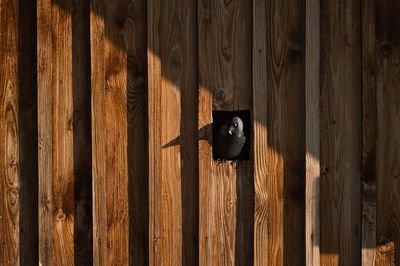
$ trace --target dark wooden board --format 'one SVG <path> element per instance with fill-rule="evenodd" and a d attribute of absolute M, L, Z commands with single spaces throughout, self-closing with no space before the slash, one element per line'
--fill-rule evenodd
<path fill-rule="evenodd" d="M 361 28 L 362 54 L 362 216 L 361 221 L 362 225 L 361 262 L 363 266 L 375 265 L 376 243 L 376 209 L 377 205 L 376 190 L 376 152 L 377 130 L 376 71 L 377 65 L 375 43 L 375 0 L 367 0 L 361 2 L 362 30 Z"/>
<path fill-rule="evenodd" d="M 267 205 L 268 251 L 268 263 L 272 265 L 299 265 L 305 263 L 305 243 L 304 239 L 305 231 L 305 149 L 305 60 L 305 24 L 304 18 L 305 6 L 302 1 L 292 1 L 288 2 L 272 1 L 266 7 L 266 54 L 267 62 L 266 66 L 267 86 L 262 89 L 267 89 L 266 96 L 266 109 L 267 145 L 266 149 L 267 187 L 268 201 Z"/>
<path fill-rule="evenodd" d="M 399 72 L 400 40 L 399 28 L 400 18 L 399 14 L 400 10 L 400 3 L 396 1 L 386 1 L 380 0 L 375 2 L 376 20 L 376 79 L 377 121 L 376 164 L 377 210 L 376 239 L 377 248 L 376 257 L 376 265 L 391 265 L 398 264 L 400 260 L 400 187 L 399 180 L 400 158 L 400 126 L 399 122 L 400 116 Z"/>
<path fill-rule="evenodd" d="M 305 238 L 306 265 L 311 266 L 315 266 L 320 265 L 320 171 L 321 167 L 320 160 L 320 144 L 321 140 L 320 135 L 320 39 L 320 0 L 308 0 L 306 3 L 306 30 L 305 63 L 306 67 L 305 78 L 306 100 L 306 131 L 305 135 L 306 145 L 305 157 L 306 161 L 306 180 L 305 203 L 305 217 L 306 221 Z"/>
<path fill-rule="evenodd" d="M 321 110 L 321 213 L 321 244 L 320 248 L 322 265 L 359 265 L 361 261 L 361 171 L 362 166 L 361 155 L 361 128 L 362 122 L 361 99 L 361 80 L 360 7 L 360 1 L 321 1 Z"/>

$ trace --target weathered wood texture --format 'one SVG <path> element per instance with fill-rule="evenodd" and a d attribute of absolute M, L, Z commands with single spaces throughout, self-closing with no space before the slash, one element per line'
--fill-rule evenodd
<path fill-rule="evenodd" d="M 51 12 L 51 1 L 47 0 L 37 1 L 37 38 L 38 42 L 37 51 L 38 63 L 37 67 L 38 85 L 38 151 L 39 183 L 38 187 L 39 237 L 39 263 L 46 265 L 51 265 L 51 261 L 53 241 L 52 232 L 52 213 L 53 209 L 52 202 L 52 186 L 53 142 L 52 137 L 53 133 L 52 118 L 52 92 L 51 88 L 52 70 L 52 59 Z"/>
<path fill-rule="evenodd" d="M 87 264 L 92 260 L 85 254 L 91 251 L 90 241 L 91 237 L 90 213 L 85 209 L 91 209 L 90 202 L 90 151 L 89 104 L 90 87 L 88 82 L 89 68 L 88 32 L 88 23 L 83 23 L 89 14 L 89 4 L 82 2 L 70 0 L 68 1 L 38 1 L 38 116 L 39 152 L 39 263 L 68 265 L 75 264 Z M 81 212 L 76 220 L 75 210 Z"/>
<path fill-rule="evenodd" d="M 252 165 L 245 161 L 237 166 L 228 162 L 219 164 L 213 160 L 212 149 L 212 111 L 219 110 L 231 111 L 236 110 L 250 110 L 252 93 L 251 72 L 251 36 L 252 32 L 251 23 L 251 1 L 228 1 L 210 0 L 198 2 L 198 46 L 199 68 L 199 114 L 198 119 L 199 141 L 199 265 L 232 265 L 236 263 L 247 265 L 252 263 L 251 248 L 245 245 L 235 246 L 235 239 L 242 239 L 251 244 L 252 223 L 247 220 L 253 215 L 240 216 L 246 213 L 237 209 L 238 196 L 252 197 L 252 187 L 239 185 L 245 180 L 251 179 Z M 252 208 L 252 200 L 246 205 L 241 201 L 240 208 Z M 243 234 L 249 236 L 243 239 Z"/>
<path fill-rule="evenodd" d="M 305 6 L 302 1 L 272 1 L 266 5 L 266 73 L 266 86 L 262 89 L 266 90 L 266 113 L 267 141 L 267 145 L 262 152 L 266 152 L 267 184 L 267 203 L 268 257 L 268 263 L 276 265 L 297 265 L 305 263 L 304 225 L 305 221 L 304 210 L 305 161 L 304 157 L 305 153 L 305 89 L 304 84 L 305 64 L 304 60 L 305 52 L 305 27 L 304 16 Z"/>
<path fill-rule="evenodd" d="M 396 1 L 386 1 L 380 0 L 376 2 L 376 51 L 377 57 L 376 66 L 377 116 L 377 141 L 376 145 L 377 153 L 376 159 L 377 175 L 377 218 L 376 239 L 378 248 L 376 255 L 376 264 L 379 265 L 396 264 L 400 263 L 400 187 L 399 180 L 400 158 L 400 126 L 399 122 L 400 116 L 399 74 L 400 38 L 399 30 L 400 16 L 400 3 Z"/>
<path fill-rule="evenodd" d="M 92 265 L 393 265 L 400 260 L 399 132 L 400 106 L 399 82 L 400 2 L 385 0 L 348 1 L 208 0 L 133 0 L 39 0 L 35 1 L 0 0 L 0 265 Z M 213 111 L 232 111 L 249 110 L 251 115 L 250 159 L 239 164 L 217 163 L 212 156 Z"/>
<path fill-rule="evenodd" d="M 360 1 L 321 1 L 321 109 L 321 210 L 321 237 L 320 241 L 321 265 L 360 265 L 361 221 L 361 194 L 361 113 L 361 84 L 360 5 Z"/>
<path fill-rule="evenodd" d="M 364 266 L 375 265 L 376 226 L 376 147 L 377 127 L 376 120 L 377 116 L 376 109 L 376 72 L 377 64 L 375 46 L 375 0 L 362 1 L 361 12 L 362 19 L 361 21 L 362 27 L 361 32 L 362 50 L 362 216 L 361 220 L 362 226 L 362 239 L 361 246 L 362 250 L 361 263 Z"/>
<path fill-rule="evenodd" d="M 267 154 L 266 150 L 268 137 L 267 124 L 267 105 L 264 103 L 267 98 L 267 77 L 266 73 L 267 65 L 267 53 L 266 46 L 267 40 L 266 31 L 267 27 L 266 14 L 266 1 L 262 0 L 254 0 L 253 3 L 253 92 L 253 146 L 254 191 L 255 195 L 254 208 L 254 265 L 267 265 L 268 263 L 268 205 L 268 193 Z"/>
<path fill-rule="evenodd" d="M 150 191 L 149 195 L 150 227 L 150 265 L 198 265 L 197 248 L 197 193 L 198 189 L 197 154 L 197 108 L 196 104 L 197 96 L 196 49 L 195 12 L 196 1 L 148 1 L 148 34 L 149 120 L 149 177 Z"/>
<path fill-rule="evenodd" d="M 20 241 L 20 188 L 21 182 L 20 178 L 19 133 L 19 122 L 18 97 L 19 93 L 18 66 L 18 14 L 18 1 L 14 0 L 0 1 L 0 38 L 1 42 L 0 51 L 0 124 L 0 225 L 0 265 L 20 265 L 20 253 L 19 249 Z"/>
<path fill-rule="evenodd" d="M 92 125 L 93 201 L 93 264 L 98 265 L 125 265 L 129 263 L 129 221 L 128 196 L 127 131 L 127 77 L 128 51 L 131 44 L 128 40 L 131 36 L 129 21 L 133 11 L 133 7 L 130 1 L 92 0 L 90 20 L 91 50 Z"/>
<path fill-rule="evenodd" d="M 305 204 L 305 236 L 306 266 L 315 266 L 320 265 L 320 166 L 320 105 L 320 0 L 306 0 L 306 31 L 305 36 L 306 40 L 305 53 L 305 63 L 306 67 L 305 78 L 305 101 L 306 107 L 305 111 L 306 129 L 305 142 L 306 147 L 305 156 L 306 171 Z"/>
<path fill-rule="evenodd" d="M 90 156 L 90 139 L 88 139 L 88 101 L 88 46 L 85 42 L 88 38 L 85 30 L 84 17 L 88 17 L 88 4 L 71 0 L 62 2 L 54 1 L 38 1 L 38 116 L 39 152 L 39 263 L 46 264 L 63 264 L 84 263 L 90 261 L 91 256 L 86 253 L 92 251 L 88 243 L 90 239 L 90 219 L 84 209 L 79 217 L 75 222 L 75 208 L 85 208 L 81 205 L 90 205 L 90 200 L 85 192 L 79 190 L 90 186 Z M 79 186 L 74 183 L 76 178 L 78 182 Z M 78 236 L 73 235 L 78 232 Z M 73 190 L 77 187 L 78 191 Z"/>
<path fill-rule="evenodd" d="M 51 51 L 49 66 L 51 74 L 50 79 L 46 84 L 40 83 L 38 89 L 41 90 L 49 90 L 51 109 L 51 113 L 40 113 L 51 120 L 51 127 L 47 129 L 46 125 L 39 124 L 39 131 L 46 131 L 51 132 L 51 136 L 52 156 L 52 168 L 49 174 L 39 175 L 39 182 L 50 184 L 50 190 L 52 201 L 52 208 L 49 210 L 52 216 L 51 225 L 52 248 L 49 252 L 50 256 L 45 259 L 52 264 L 72 264 L 74 256 L 73 249 L 74 229 L 74 172 L 73 164 L 74 160 L 73 153 L 73 128 L 72 69 L 72 18 L 71 13 L 73 1 L 67 1 L 66 9 L 61 9 L 56 3 L 52 1 L 49 15 L 51 19 L 51 26 L 52 36 L 50 45 Z M 44 259 L 39 262 L 45 264 Z M 40 164 L 45 162 L 39 159 Z M 39 106 L 43 105 L 39 100 Z"/>

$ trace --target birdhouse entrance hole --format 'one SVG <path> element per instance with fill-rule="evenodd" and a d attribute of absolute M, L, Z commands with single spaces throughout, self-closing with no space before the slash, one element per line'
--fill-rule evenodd
<path fill-rule="evenodd" d="M 251 132 L 251 125 L 252 127 L 250 110 L 242 110 L 240 111 L 213 111 L 213 160 L 217 160 L 221 159 L 215 151 L 215 141 L 218 128 L 225 124 L 228 119 L 235 116 L 239 117 L 243 122 L 243 126 L 246 139 L 245 143 L 241 152 L 238 157 L 239 160 L 246 161 L 250 160 L 250 154 Z"/>

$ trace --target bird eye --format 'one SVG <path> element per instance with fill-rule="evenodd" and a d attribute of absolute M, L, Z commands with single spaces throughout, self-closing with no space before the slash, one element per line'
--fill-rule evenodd
<path fill-rule="evenodd" d="M 235 122 L 234 127 L 237 127 L 239 125 L 236 123 Z"/>

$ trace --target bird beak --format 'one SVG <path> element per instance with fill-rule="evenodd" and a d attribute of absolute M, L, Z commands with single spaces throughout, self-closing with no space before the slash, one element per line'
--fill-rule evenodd
<path fill-rule="evenodd" d="M 231 125 L 228 130 L 228 134 L 230 135 L 234 135 L 233 134 L 234 129 Z"/>

